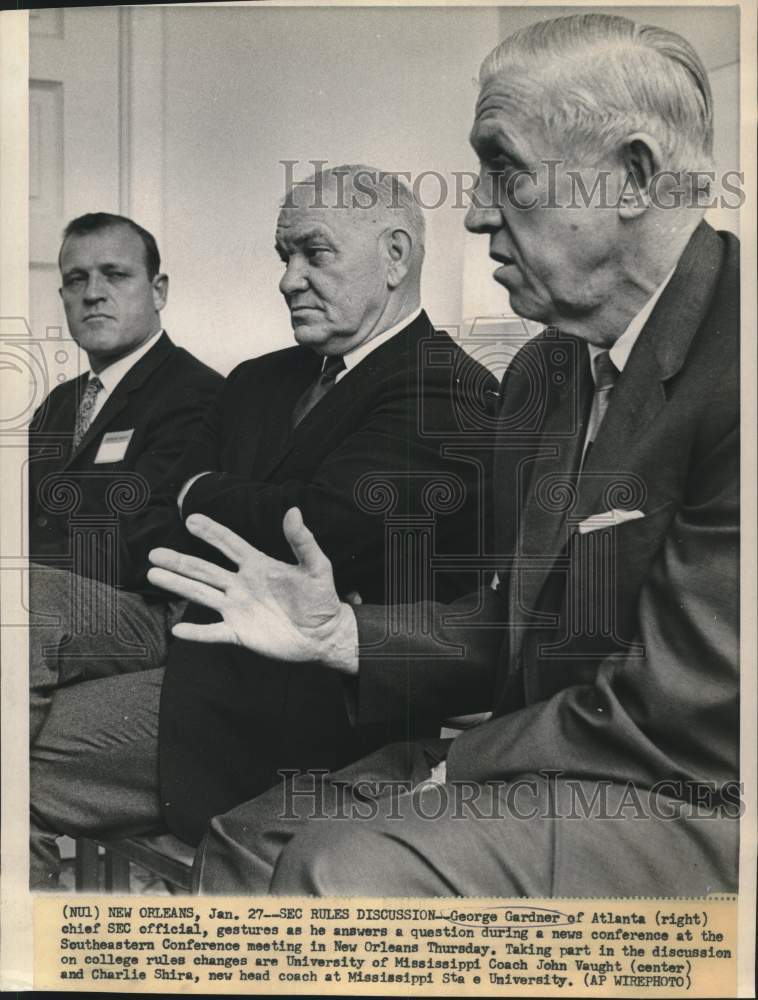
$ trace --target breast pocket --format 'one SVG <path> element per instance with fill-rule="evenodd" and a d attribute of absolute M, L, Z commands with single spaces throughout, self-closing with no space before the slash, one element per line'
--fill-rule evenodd
<path fill-rule="evenodd" d="M 639 560 L 646 561 L 662 541 L 668 526 L 676 510 L 675 502 L 672 498 L 644 513 L 644 517 L 626 521 L 609 529 L 612 545 L 618 557 L 622 556 L 632 564 Z"/>
<path fill-rule="evenodd" d="M 651 565 L 664 540 L 668 526 L 676 510 L 676 501 L 669 500 L 648 511 L 644 517 L 580 534 L 577 530 L 570 538 L 568 571 L 560 578 L 564 588 L 552 598 L 557 621 L 544 638 L 537 632 L 534 638 L 540 668 L 539 679 L 532 679 L 531 698 L 546 697 L 570 683 L 590 683 L 600 663 L 608 656 L 615 654 L 642 655 L 643 651 L 638 641 L 638 607 L 640 590 L 650 572 Z M 546 609 L 551 604 L 547 591 L 542 599 Z"/>
<path fill-rule="evenodd" d="M 583 622 L 576 624 L 590 631 L 598 631 L 630 642 L 636 633 L 636 609 L 640 590 L 650 571 L 651 565 L 664 540 L 668 526 L 676 510 L 675 500 L 668 500 L 638 518 L 584 534 L 576 533 L 572 539 L 570 593 L 582 611 Z"/>

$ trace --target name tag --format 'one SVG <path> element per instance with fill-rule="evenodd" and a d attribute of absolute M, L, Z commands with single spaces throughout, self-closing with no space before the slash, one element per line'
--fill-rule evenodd
<path fill-rule="evenodd" d="M 108 432 L 104 435 L 94 461 L 95 464 L 102 464 L 113 463 L 122 461 L 126 453 L 129 443 L 134 432 L 133 428 L 128 430 L 113 432 Z"/>

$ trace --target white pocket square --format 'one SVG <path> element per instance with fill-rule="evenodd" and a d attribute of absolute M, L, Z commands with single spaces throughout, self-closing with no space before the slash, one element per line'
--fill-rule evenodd
<path fill-rule="evenodd" d="M 585 534 L 603 528 L 612 527 L 628 521 L 646 517 L 642 511 L 637 510 L 613 509 L 611 510 L 589 516 L 578 525 L 578 530 L 580 534 Z"/>

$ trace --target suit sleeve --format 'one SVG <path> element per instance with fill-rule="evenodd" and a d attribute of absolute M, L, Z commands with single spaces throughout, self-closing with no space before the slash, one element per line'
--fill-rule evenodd
<path fill-rule="evenodd" d="M 172 404 L 170 409 L 156 416 L 146 437 L 144 449 L 134 468 L 146 479 L 151 488 L 151 493 L 166 492 L 168 486 L 179 473 L 182 465 L 177 465 L 184 457 L 189 439 L 193 444 L 193 454 L 200 462 L 206 459 L 207 446 L 202 452 L 198 446 L 199 433 L 207 421 L 206 411 L 213 406 L 219 384 L 215 381 L 197 379 L 172 393 Z"/>
<path fill-rule="evenodd" d="M 194 443 L 202 436 L 209 419 L 206 413 L 214 408 L 217 395 L 223 383 L 221 377 L 209 372 L 201 372 L 188 379 L 167 396 L 168 405 L 154 414 L 145 436 L 144 446 L 134 466 L 134 471 L 142 477 L 149 492 L 149 505 L 133 517 L 124 520 L 124 543 L 121 547 L 121 568 L 119 576 L 121 585 L 134 589 L 144 589 L 148 551 L 157 545 L 170 545 L 184 533 L 176 505 L 178 490 L 187 477 L 181 479 L 190 459 L 183 456 L 189 451 L 202 461 L 206 454 Z M 195 444 L 191 450 L 187 442 Z"/>
<path fill-rule="evenodd" d="M 638 637 L 644 648 L 643 657 L 611 657 L 602 663 L 594 683 L 563 689 L 551 699 L 497 718 L 460 736 L 451 747 L 447 778 L 482 781 L 553 768 L 571 777 L 602 778 L 648 787 L 663 778 L 716 786 L 736 778 L 738 767 L 738 707 L 739 463 L 738 430 L 736 426 L 713 447 L 706 460 L 691 472 L 692 492 L 673 519 L 638 599 Z"/>
<path fill-rule="evenodd" d="M 355 606 L 360 649 L 359 673 L 351 685 L 355 721 L 362 726 L 393 734 L 415 730 L 419 718 L 434 720 L 438 726 L 448 716 L 482 712 L 491 710 L 497 666 L 503 644 L 504 597 L 489 586 L 485 586 L 451 604 L 420 603 L 400 609 L 367 605 Z"/>
<path fill-rule="evenodd" d="M 222 410 L 222 394 L 220 385 L 217 390 L 209 397 L 201 412 L 189 420 L 177 457 L 164 474 L 158 487 L 159 501 L 169 502 L 176 506 L 179 492 L 188 480 L 205 471 L 217 472 L 220 468 Z"/>
<path fill-rule="evenodd" d="M 470 476 L 462 485 L 465 492 L 488 485 L 477 482 L 465 467 L 440 456 L 440 437 L 426 437 L 421 431 L 416 389 L 404 372 L 388 377 L 373 409 L 328 455 L 308 480 L 295 478 L 276 483 L 247 480 L 243 477 L 221 474 L 201 477 L 184 497 L 182 516 L 200 512 L 222 523 L 271 556 L 291 563 L 292 555 L 281 528 L 285 511 L 295 505 L 301 509 L 305 520 L 333 564 L 337 586 L 357 567 L 381 580 L 384 563 L 384 513 L 372 508 L 371 499 L 360 495 L 359 485 L 369 474 L 387 483 L 387 490 L 396 493 L 393 515 L 418 513 L 419 482 L 432 480 L 435 474 Z M 454 429 L 449 385 L 442 383 L 428 385 L 424 394 L 425 420 L 439 430 Z"/>

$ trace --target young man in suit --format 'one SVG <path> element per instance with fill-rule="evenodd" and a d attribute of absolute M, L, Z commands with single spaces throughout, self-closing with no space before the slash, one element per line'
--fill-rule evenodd
<path fill-rule="evenodd" d="M 44 720 L 51 691 L 60 683 L 157 666 L 166 654 L 168 603 L 154 595 L 147 601 L 124 590 L 113 592 L 131 579 L 129 548 L 124 540 L 130 518 L 150 501 L 163 477 L 178 459 L 222 381 L 221 376 L 171 341 L 162 329 L 160 314 L 167 300 L 168 278 L 162 271 L 155 237 L 129 218 L 96 212 L 72 220 L 65 229 L 59 257 L 62 284 L 60 290 L 71 338 L 88 355 L 89 371 L 54 388 L 33 416 L 29 431 L 29 537 L 31 628 L 31 726 L 33 739 Z"/>
<path fill-rule="evenodd" d="M 448 742 L 428 740 L 389 747 L 327 779 L 306 775 L 289 790 L 277 788 L 213 821 L 196 859 L 196 886 L 208 893 L 396 896 L 545 896 L 696 895 L 737 889 L 738 786 L 739 273 L 737 240 L 709 228 L 690 184 L 711 163 L 712 105 L 706 72 L 689 43 L 667 31 L 609 15 L 587 14 L 539 22 L 508 37 L 484 62 L 471 141 L 481 162 L 481 185 L 466 219 L 469 230 L 489 236 L 491 255 L 516 311 L 552 326 L 523 349 L 504 376 L 494 472 L 498 571 L 492 586 L 454 605 L 427 607 L 434 627 L 409 637 L 386 637 L 386 610 L 340 602 L 327 560 L 296 510 L 287 513 L 286 531 L 298 565 L 273 561 L 204 517 L 188 525 L 200 538 L 219 547 L 238 571 L 212 570 L 164 550 L 154 553 L 153 582 L 203 601 L 225 620 L 223 625 L 176 627 L 184 640 L 239 643 L 286 662 L 316 662 L 350 684 L 358 717 L 381 722 L 420 701 L 428 711 L 492 709 L 493 718 Z M 382 795 L 379 779 L 411 783 L 413 790 Z M 442 641 L 466 652 L 462 659 L 438 654 Z M 682 187 L 658 197 L 667 178 Z M 577 203 L 577 177 L 591 197 Z"/>
<path fill-rule="evenodd" d="M 284 511 L 297 502 L 318 527 L 344 597 L 384 603 L 460 595 L 480 577 L 475 565 L 486 551 L 484 496 L 489 494 L 491 405 L 497 382 L 446 334 L 435 331 L 420 304 L 420 282 L 424 251 L 424 218 L 405 183 L 375 168 L 350 164 L 326 171 L 290 190 L 279 213 L 275 246 L 285 269 L 279 286 L 288 306 L 297 345 L 239 365 L 189 442 L 158 504 L 147 511 L 130 538 L 133 561 L 140 563 L 155 539 L 152 516 L 175 511 L 177 525 L 170 543 L 194 558 L 211 550 L 198 547 L 181 522 L 199 511 L 216 518 L 275 557 L 289 551 L 281 528 Z M 76 734 L 84 714 L 101 722 L 104 752 L 120 740 L 130 700 L 154 709 L 151 727 L 126 727 L 121 764 L 112 772 L 92 757 L 89 783 L 69 786 L 70 802 L 85 805 L 79 828 L 94 822 L 93 806 L 111 830 L 156 826 L 163 821 L 187 840 L 199 840 L 210 817 L 271 786 L 280 767 L 335 767 L 405 732 L 439 732 L 439 723 L 419 706 L 394 728 L 353 727 L 342 687 L 331 672 L 287 667 L 228 645 L 208 658 L 206 648 L 177 640 L 170 647 L 165 671 L 88 685 L 73 696 L 61 691 L 37 754 L 47 759 L 79 754 Z M 196 603 L 187 609 L 185 622 L 209 621 L 207 611 Z M 156 783 L 160 686 L 160 798 Z M 89 725 L 86 739 L 91 746 L 100 741 Z M 110 706 L 104 715 L 93 703 L 102 698 Z"/>

